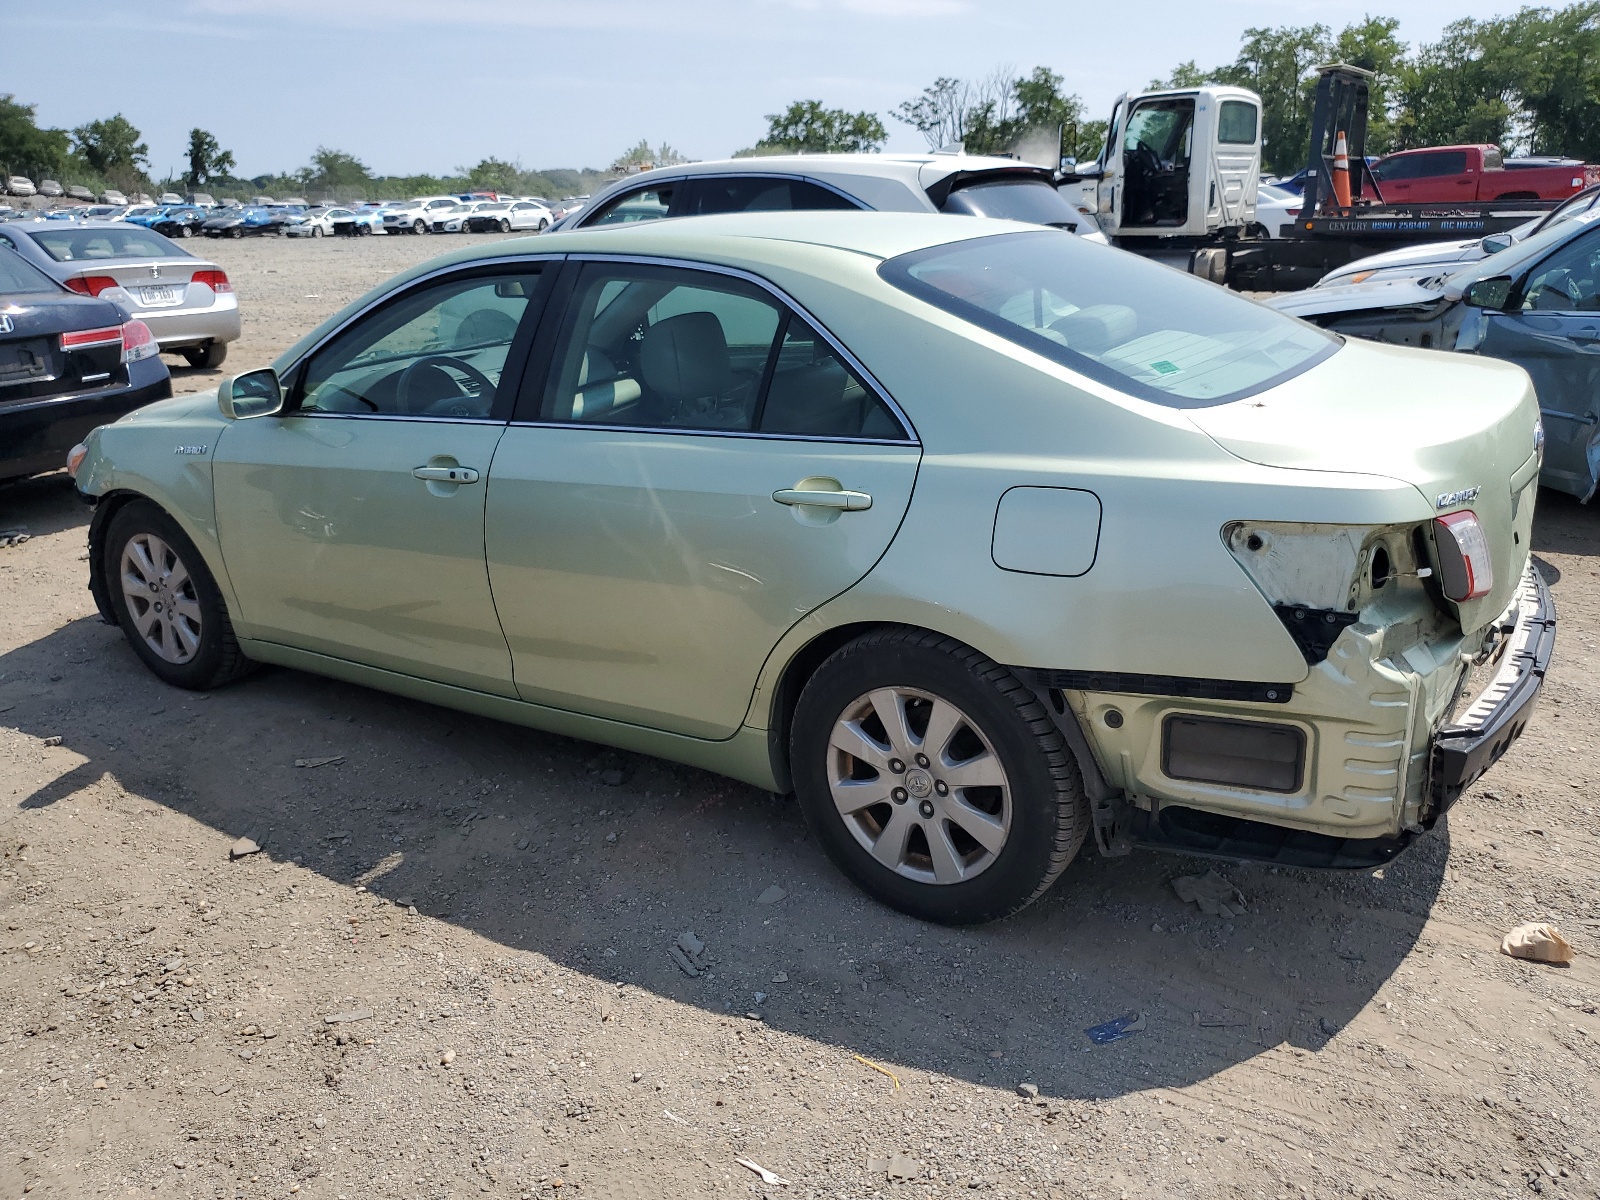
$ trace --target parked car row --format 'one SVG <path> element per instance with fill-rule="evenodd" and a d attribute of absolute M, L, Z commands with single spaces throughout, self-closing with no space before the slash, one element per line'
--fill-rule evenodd
<path fill-rule="evenodd" d="M 114 189 L 106 189 L 97 194 L 84 185 L 64 185 L 52 179 L 42 179 L 36 184 L 26 176 L 14 175 L 6 178 L 4 189 L 0 189 L 0 194 L 7 193 L 15 197 L 24 198 L 37 196 L 47 198 L 69 198 L 88 203 L 101 202 L 107 204 L 124 205 L 129 202 L 124 193 Z M 148 202 L 149 196 L 141 196 L 137 198 Z"/>

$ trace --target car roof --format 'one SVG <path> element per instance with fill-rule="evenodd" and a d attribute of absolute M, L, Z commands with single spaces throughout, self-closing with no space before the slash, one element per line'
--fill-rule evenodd
<path fill-rule="evenodd" d="M 144 226 L 125 221 L 75 219 L 69 226 L 59 222 L 45 227 L 46 231 L 58 231 L 64 228 L 69 228 L 75 231 L 103 229 L 114 230 L 136 230 L 146 234 L 154 233 L 154 231 Z"/>
<path fill-rule="evenodd" d="M 535 255 L 554 252 L 644 254 L 728 262 L 743 260 L 757 265 L 767 256 L 766 249 L 776 243 L 812 245 L 883 259 L 925 248 L 1007 233 L 1051 233 L 1038 225 L 997 219 L 930 213 L 891 213 L 848 210 L 801 210 L 696 216 L 544 234 L 523 243 L 494 243 L 460 253 L 461 261 L 481 257 L 503 257 L 514 246 Z"/>

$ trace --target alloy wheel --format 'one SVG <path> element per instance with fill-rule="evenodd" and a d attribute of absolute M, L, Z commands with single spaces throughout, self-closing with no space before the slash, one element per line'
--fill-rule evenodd
<path fill-rule="evenodd" d="M 990 741 L 966 713 L 946 699 L 912 688 L 881 688 L 860 696 L 843 710 L 829 737 L 827 780 L 839 816 L 857 842 L 883 866 L 915 882 L 949 885 L 972 879 L 993 864 L 1006 844 L 1012 821 L 1011 789 L 1007 774 Z"/>
<path fill-rule="evenodd" d="M 193 659 L 200 649 L 202 629 L 201 609 L 193 578 L 175 551 L 156 534 L 138 533 L 124 545 L 120 567 L 121 586 L 129 613 L 140 637 L 162 660 L 181 665 Z"/>

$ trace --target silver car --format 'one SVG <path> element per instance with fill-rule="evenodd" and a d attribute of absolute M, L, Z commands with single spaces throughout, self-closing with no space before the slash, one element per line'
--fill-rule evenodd
<path fill-rule="evenodd" d="M 226 359 L 227 344 L 241 336 L 237 298 L 225 272 L 214 263 L 196 257 L 162 235 L 138 225 L 108 221 L 61 222 L 10 222 L 0 229 L 0 241 L 76 293 L 109 299 L 150 327 L 162 351 L 180 353 L 192 367 L 216 368 Z"/>
<path fill-rule="evenodd" d="M 807 154 L 699 162 L 646 171 L 611 184 L 578 209 L 567 209 L 556 230 L 613 226 L 665 218 L 735 212 L 844 209 L 940 213 L 1003 218 L 1060 228 L 1101 243 L 1106 241 L 1091 212 L 1056 190 L 1052 170 L 1008 158 L 935 152 L 922 154 Z"/>

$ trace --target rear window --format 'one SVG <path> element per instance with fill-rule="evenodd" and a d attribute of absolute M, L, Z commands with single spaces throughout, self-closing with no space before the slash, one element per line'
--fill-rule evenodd
<path fill-rule="evenodd" d="M 137 258 L 192 257 L 161 235 L 138 226 L 114 229 L 55 229 L 29 232 L 29 236 L 57 262 L 66 262 Z"/>
<path fill-rule="evenodd" d="M 1244 101 L 1231 100 L 1222 102 L 1219 113 L 1218 142 L 1225 144 L 1252 144 L 1256 141 L 1257 121 L 1257 110 L 1254 104 Z"/>
<path fill-rule="evenodd" d="M 1207 407 L 1247 397 L 1303 372 L 1333 353 L 1340 342 L 1329 334 L 1171 268 L 1075 238 L 1040 232 L 999 235 L 924 249 L 886 261 L 878 269 L 888 282 L 967 321 L 1126 393 L 1172 408 Z"/>
<path fill-rule="evenodd" d="M 951 192 L 941 208 L 943 212 L 1014 220 L 1064 228 L 1075 228 L 1082 218 L 1049 183 L 1039 179 L 1010 179 L 970 183 Z"/>
<path fill-rule="evenodd" d="M 27 262 L 8 247 L 0 246 L 0 295 L 13 295 L 51 293 L 63 290 L 60 285 L 31 264 Z"/>

